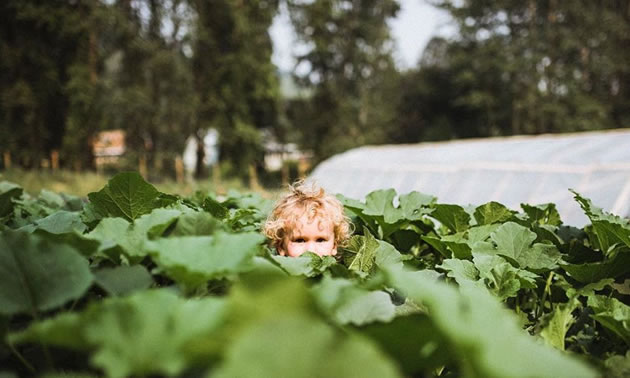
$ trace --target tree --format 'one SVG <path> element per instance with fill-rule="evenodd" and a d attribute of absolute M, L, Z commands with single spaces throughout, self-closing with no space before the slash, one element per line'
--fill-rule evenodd
<path fill-rule="evenodd" d="M 190 57 L 185 52 L 190 48 L 188 31 L 192 22 L 191 9 L 186 2 L 179 0 L 168 1 L 148 0 L 120 0 L 112 5 L 113 16 L 111 22 L 109 53 L 107 64 L 109 101 L 107 105 L 108 112 L 105 123 L 111 127 L 120 128 L 126 131 L 126 143 L 132 159 L 138 162 L 140 170 L 146 174 L 150 165 L 152 172 L 159 174 L 165 169 L 164 162 L 171 161 L 183 151 L 185 142 L 193 130 L 195 106 L 196 101 L 194 92 Z"/>
<path fill-rule="evenodd" d="M 220 157 L 232 163 L 237 173 L 244 172 L 247 167 L 260 161 L 262 150 L 261 129 L 273 126 L 277 121 L 278 79 L 271 61 L 272 46 L 268 31 L 279 2 L 266 0 L 239 1 L 223 0 L 218 1 L 196 0 L 192 2 L 197 16 L 193 46 L 193 71 L 195 79 L 195 90 L 199 100 L 196 123 L 197 134 L 201 135 L 202 130 L 212 127 L 218 129 L 220 136 Z"/>
<path fill-rule="evenodd" d="M 552 0 L 461 1 L 440 0 L 433 3 L 450 12 L 458 26 L 459 35 L 445 50 L 440 63 L 441 71 L 450 73 L 453 104 L 467 110 L 468 114 L 464 125 L 447 113 L 443 113 L 457 136 L 479 136 L 588 130 L 625 126 L 628 103 L 628 70 L 624 62 L 629 60 L 627 49 L 619 48 L 627 43 L 630 18 L 628 1 L 596 1 L 560 2 Z M 433 70 L 435 65 L 421 66 L 420 70 Z"/>
<path fill-rule="evenodd" d="M 393 43 L 390 36 L 387 21 L 396 15 L 400 5 L 394 0 L 354 0 L 350 1 L 332 0 L 321 0 L 312 2 L 288 1 L 290 16 L 299 41 L 308 50 L 298 57 L 298 68 L 307 72 L 296 76 L 299 83 L 310 90 L 312 96 L 293 110 L 293 124 L 302 130 L 302 145 L 312 150 L 317 160 L 358 145 L 383 141 L 387 126 L 393 117 L 391 102 L 384 98 L 392 82 L 398 82 L 392 56 Z"/>
<path fill-rule="evenodd" d="M 66 132 L 66 121 L 72 105 L 65 93 L 71 79 L 71 70 L 80 48 L 88 34 L 84 32 L 87 24 L 83 16 L 94 3 L 89 1 L 85 2 L 63 1 L 52 3 L 29 1 L 4 1 L 0 6 L 0 45 L 2 53 L 0 64 L 0 128 L 3 142 L 2 149 L 10 151 L 15 157 L 16 162 L 26 168 L 38 168 L 41 161 L 50 157 L 51 151 L 60 149 Z"/>

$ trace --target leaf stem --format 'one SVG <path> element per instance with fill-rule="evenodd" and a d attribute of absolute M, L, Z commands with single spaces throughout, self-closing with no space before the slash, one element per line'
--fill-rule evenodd
<path fill-rule="evenodd" d="M 54 363 L 47 344 L 40 342 L 46 363 L 47 367 L 50 369 L 54 369 Z M 39 314 L 36 309 L 33 305 L 32 312 L 32 316 L 35 322 L 39 324 L 40 320 Z"/>
<path fill-rule="evenodd" d="M 11 351 L 18 359 L 29 371 L 30 372 L 35 374 L 36 370 L 22 355 L 15 347 L 12 342 L 6 342 L 9 347 Z"/>
<path fill-rule="evenodd" d="M 550 289 L 551 283 L 554 273 L 552 270 L 549 274 L 543 294 L 541 300 L 539 308 L 539 312 L 538 316 L 542 315 L 542 313 L 544 310 L 544 305 L 548 295 L 550 295 Z M 541 308 L 542 305 L 542 310 Z"/>

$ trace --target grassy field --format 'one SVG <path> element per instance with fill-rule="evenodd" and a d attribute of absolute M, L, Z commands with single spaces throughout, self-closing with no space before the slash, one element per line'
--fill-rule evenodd
<path fill-rule="evenodd" d="M 111 176 L 92 172 L 78 172 L 63 170 L 54 171 L 48 170 L 36 170 L 28 171 L 17 169 L 0 171 L 0 181 L 4 180 L 18 184 L 27 192 L 36 196 L 42 189 L 81 196 L 85 196 L 89 193 L 100 190 L 107 182 Z M 159 190 L 166 193 L 188 196 L 198 191 L 210 191 L 222 194 L 231 189 L 242 191 L 252 191 L 237 179 L 222 180 L 217 186 L 210 180 L 192 181 L 183 183 L 179 183 L 171 179 L 150 182 Z M 266 197 L 273 195 L 270 191 L 263 190 L 256 190 Z"/>

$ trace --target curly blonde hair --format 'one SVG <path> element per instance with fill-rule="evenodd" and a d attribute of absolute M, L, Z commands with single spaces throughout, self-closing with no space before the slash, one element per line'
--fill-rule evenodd
<path fill-rule="evenodd" d="M 263 234 L 271 241 L 271 245 L 277 249 L 281 248 L 285 237 L 290 236 L 299 218 L 306 214 L 309 222 L 317 218 L 331 222 L 334 232 L 335 246 L 344 246 L 351 233 L 351 224 L 348 217 L 344 213 L 343 205 L 337 198 L 327 193 L 314 183 L 310 183 L 300 180 L 289 186 L 289 191 L 276 204 L 263 226 Z"/>

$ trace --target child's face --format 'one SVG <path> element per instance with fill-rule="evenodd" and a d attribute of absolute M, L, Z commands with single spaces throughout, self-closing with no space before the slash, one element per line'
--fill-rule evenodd
<path fill-rule="evenodd" d="M 331 222 L 316 217 L 309 222 L 308 217 L 304 214 L 296 223 L 294 228 L 288 231 L 278 252 L 283 256 L 287 255 L 292 257 L 296 257 L 308 251 L 313 252 L 320 256 L 336 255 L 337 251 L 333 226 Z"/>

